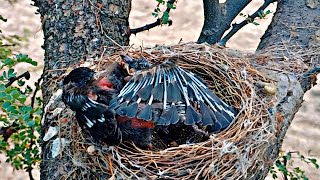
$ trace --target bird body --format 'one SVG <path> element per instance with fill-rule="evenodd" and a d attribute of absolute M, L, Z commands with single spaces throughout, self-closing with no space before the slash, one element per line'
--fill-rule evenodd
<path fill-rule="evenodd" d="M 151 129 L 153 128 L 153 124 L 149 122 L 146 122 L 137 118 L 132 118 L 115 114 L 115 112 L 107 106 L 113 95 L 118 93 L 123 86 L 125 78 L 127 74 L 120 67 L 118 63 L 113 63 L 108 69 L 99 74 L 94 73 L 91 69 L 82 67 L 74 69 L 65 78 L 63 84 L 63 93 L 62 98 L 63 102 L 69 106 L 71 110 L 75 111 L 76 115 L 75 116 L 80 126 L 87 129 L 94 140 L 98 142 L 102 141 L 110 145 L 117 145 L 123 140 L 131 140 L 140 147 L 149 147 L 151 142 Z"/>
<path fill-rule="evenodd" d="M 64 80 L 63 102 L 67 103 L 71 109 L 76 112 L 76 117 L 80 125 L 86 127 L 93 138 L 97 140 L 101 140 L 110 145 L 118 144 L 122 140 L 131 140 L 137 145 L 144 148 L 148 148 L 152 147 L 152 135 L 155 133 L 167 139 L 171 137 L 177 137 L 178 129 L 190 139 L 194 134 L 203 134 L 200 136 L 207 136 L 207 132 L 213 132 L 220 131 L 228 127 L 236 116 L 237 112 L 235 108 L 226 104 L 211 91 L 203 80 L 193 73 L 183 69 L 171 61 L 166 61 L 162 63 L 153 65 L 143 58 L 136 60 L 131 59 L 129 56 L 122 56 L 123 61 L 113 63 L 106 69 L 98 74 L 96 74 L 88 68 L 78 68 L 73 70 Z M 206 129 L 205 133 L 202 129 Z"/>
<path fill-rule="evenodd" d="M 105 105 L 101 103 L 97 102 L 98 97 L 97 92 L 101 91 L 101 89 L 95 85 L 101 83 L 99 82 L 94 83 L 93 78 L 95 73 L 91 69 L 87 68 L 77 68 L 71 72 L 68 76 L 66 76 L 63 82 L 64 85 L 63 90 L 62 99 L 65 104 L 69 105 L 71 110 L 75 111 L 78 122 L 81 127 L 86 127 L 92 137 L 97 141 L 107 141 L 109 145 L 113 145 L 118 144 L 121 142 L 122 135 L 120 130 L 117 126 L 117 122 L 115 120 L 115 116 L 114 112 Z M 104 91 L 106 95 L 108 91 Z"/>

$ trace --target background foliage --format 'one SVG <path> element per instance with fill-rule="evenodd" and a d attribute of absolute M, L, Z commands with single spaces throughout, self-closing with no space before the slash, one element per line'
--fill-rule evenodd
<path fill-rule="evenodd" d="M 1 109 L 0 116 L 1 131 L 4 136 L 0 136 L 0 151 L 5 153 L 7 157 L 7 162 L 11 163 L 15 169 L 24 169 L 29 172 L 40 162 L 40 157 L 38 139 L 40 132 L 40 123 L 42 112 L 42 98 L 36 97 L 36 93 L 39 88 L 39 82 L 35 83 L 34 90 L 25 82 L 30 79 L 30 73 L 27 71 L 19 75 L 15 68 L 16 65 L 22 63 L 30 64 L 33 66 L 37 66 L 37 62 L 31 59 L 26 55 L 14 52 L 14 49 L 18 49 L 21 41 L 25 40 L 25 38 L 14 35 L 15 36 L 6 36 L 0 33 L 0 105 Z M 7 22 L 6 19 L 0 16 L 1 23 Z"/>

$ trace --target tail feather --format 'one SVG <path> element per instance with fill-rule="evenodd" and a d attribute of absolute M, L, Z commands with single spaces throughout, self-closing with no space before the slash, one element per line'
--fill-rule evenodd
<path fill-rule="evenodd" d="M 170 109 L 167 111 L 163 111 L 162 115 L 160 116 L 160 120 L 162 121 L 158 122 L 160 126 L 161 125 L 165 125 L 176 124 L 179 120 L 179 115 L 177 109 L 175 105 L 172 105 Z"/>
<path fill-rule="evenodd" d="M 122 108 L 121 110 L 123 114 L 124 115 L 130 117 L 135 117 L 138 111 L 138 103 L 136 102 L 133 103 L 127 106 Z"/>
<path fill-rule="evenodd" d="M 151 105 L 147 105 L 138 113 L 137 118 L 142 119 L 148 121 L 150 121 L 152 118 L 152 110 Z"/>
<path fill-rule="evenodd" d="M 152 94 L 155 100 L 160 101 L 164 100 L 163 99 L 163 83 L 160 83 L 156 85 L 152 90 Z"/>

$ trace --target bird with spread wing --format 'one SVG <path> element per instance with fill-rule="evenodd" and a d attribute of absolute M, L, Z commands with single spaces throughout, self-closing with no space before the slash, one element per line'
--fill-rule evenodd
<path fill-rule="evenodd" d="M 94 77 L 96 76 L 93 71 L 87 68 L 78 68 L 72 71 L 64 80 L 64 87 L 63 100 L 75 113 L 80 125 L 86 127 L 93 138 L 97 140 L 101 140 L 110 145 L 116 144 L 122 140 L 131 140 L 140 147 L 152 147 L 152 138 L 154 133 L 159 133 L 159 128 L 166 139 L 171 136 L 175 136 L 181 128 L 187 128 L 195 133 L 199 132 L 210 133 L 220 131 L 228 127 L 232 122 L 237 114 L 237 110 L 224 102 L 211 91 L 203 80 L 195 74 L 179 67 L 175 62 L 168 60 L 158 64 L 151 64 L 146 59 L 142 58 L 135 60 L 126 55 L 122 57 L 122 61 L 113 63 L 105 72 L 99 73 L 99 77 Z"/>

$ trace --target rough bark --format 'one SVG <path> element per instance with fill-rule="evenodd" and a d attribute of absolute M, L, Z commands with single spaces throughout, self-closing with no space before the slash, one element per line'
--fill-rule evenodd
<path fill-rule="evenodd" d="M 278 3 L 277 10 L 273 18 L 273 20 L 268 29 L 263 36 L 260 43 L 258 48 L 259 50 L 268 48 L 268 47 L 285 43 L 289 45 L 297 45 L 303 48 L 307 48 L 313 45 L 319 45 L 320 41 L 320 33 L 319 29 L 320 21 L 320 4 L 318 0 L 279 0 Z"/>
<path fill-rule="evenodd" d="M 318 47 L 319 50 L 320 38 L 320 5 L 318 0 L 279 0 L 276 13 L 270 26 L 261 39 L 261 43 L 259 44 L 258 51 L 268 51 L 269 47 L 281 47 L 285 46 L 288 48 L 281 48 L 277 49 L 273 48 L 273 53 L 279 57 L 279 55 L 292 59 L 299 53 L 294 50 L 307 51 L 311 48 Z M 283 118 L 283 121 L 281 125 L 281 130 L 279 134 L 275 134 L 276 137 L 273 142 L 270 142 L 270 146 L 264 156 L 266 161 L 274 162 L 277 158 L 285 135 L 293 119 L 295 114 L 302 105 L 304 93 L 311 88 L 312 84 L 311 78 L 310 76 L 319 72 L 319 64 L 320 60 L 319 56 L 319 52 L 312 55 L 306 55 L 302 57 L 305 63 L 309 64 L 311 68 L 310 70 L 306 71 L 304 76 L 300 79 L 296 74 L 290 73 L 286 78 L 285 75 L 279 75 L 279 72 L 268 70 L 266 71 L 270 76 L 278 81 L 278 99 L 282 99 L 284 100 L 274 108 L 274 113 L 280 113 Z M 264 179 L 268 173 L 269 167 L 262 169 L 260 174 L 255 174 L 255 179 Z M 287 94 L 288 88 L 292 93 Z M 270 163 L 269 166 L 270 166 L 274 163 Z"/>
<path fill-rule="evenodd" d="M 42 89 L 44 100 L 44 104 L 47 104 L 48 100 L 51 96 L 57 89 L 56 85 L 52 86 L 51 82 L 59 77 L 71 65 L 80 63 L 83 61 L 88 61 L 99 58 L 105 50 L 106 54 L 112 52 L 112 49 L 104 49 L 104 47 L 115 46 L 114 42 L 110 40 L 110 38 L 121 45 L 128 45 L 129 39 L 128 31 L 129 29 L 128 19 L 131 6 L 131 0 L 91 0 L 85 1 L 81 0 L 65 1 L 60 1 L 56 0 L 46 1 L 34 0 L 42 19 L 44 36 L 44 44 L 45 54 L 44 79 Z M 41 179 L 59 179 L 59 173 L 68 172 L 68 167 L 60 166 L 53 166 L 50 162 L 48 146 L 45 142 L 42 142 L 42 153 L 41 174 Z M 42 132 L 46 132 L 50 123 L 45 121 L 42 127 Z"/>

